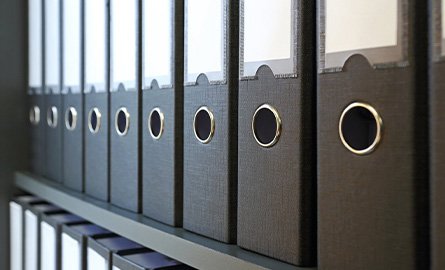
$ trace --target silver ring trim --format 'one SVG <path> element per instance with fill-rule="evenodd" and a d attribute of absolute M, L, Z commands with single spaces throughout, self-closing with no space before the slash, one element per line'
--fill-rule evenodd
<path fill-rule="evenodd" d="M 56 106 L 52 106 L 48 108 L 47 113 L 47 122 L 48 126 L 52 128 L 56 128 L 58 124 L 58 110 Z M 53 116 L 53 120 L 51 120 L 51 112 Z"/>
<path fill-rule="evenodd" d="M 40 108 L 37 106 L 32 106 L 29 112 L 29 117 L 30 123 L 34 125 L 38 125 L 40 122 Z"/>
<path fill-rule="evenodd" d="M 197 140 L 202 143 L 204 144 L 208 144 L 212 139 L 214 135 L 215 129 L 215 121 L 213 113 L 210 110 L 207 106 L 201 106 L 195 113 L 193 121 L 193 128 L 194 134 Z M 200 111 L 205 111 L 209 115 L 211 123 L 209 124 L 211 125 L 210 130 L 209 136 L 205 139 L 203 140 L 200 138 L 199 137 L 196 131 L 196 118 L 199 112 L 202 112 Z"/>
<path fill-rule="evenodd" d="M 339 121 L 338 130 L 341 141 L 344 146 L 351 152 L 358 155 L 366 155 L 372 153 L 376 148 L 379 144 L 382 138 L 383 123 L 382 119 L 374 107 L 366 103 L 358 102 L 353 102 L 344 109 L 342 113 Z M 361 150 L 356 149 L 350 146 L 346 141 L 343 135 L 342 129 L 342 125 L 345 115 L 351 110 L 356 107 L 360 107 L 364 108 L 369 111 L 370 111 L 373 116 L 377 126 L 376 135 L 373 142 L 370 146 L 365 149 Z"/>
<path fill-rule="evenodd" d="M 160 139 L 163 133 L 164 129 L 164 122 L 165 120 L 164 115 L 158 106 L 157 108 L 152 109 L 149 115 L 148 120 L 148 127 L 150 134 L 153 139 L 158 140 Z M 155 136 L 151 128 L 151 119 L 154 112 L 156 112 L 159 114 L 160 120 L 160 130 L 158 136 Z"/>
<path fill-rule="evenodd" d="M 102 116 L 100 111 L 96 106 L 89 111 L 88 118 L 88 127 L 90 131 L 92 134 L 96 134 L 99 132 L 101 125 L 101 118 Z M 96 128 L 94 129 L 91 122 L 93 112 L 96 116 Z"/>
<path fill-rule="evenodd" d="M 115 129 L 118 135 L 120 136 L 124 136 L 128 133 L 130 125 L 130 115 L 126 107 L 121 107 L 116 111 L 115 116 Z M 126 122 L 125 128 L 123 132 L 120 131 L 118 125 L 118 116 L 120 112 L 123 112 L 125 116 Z"/>
<path fill-rule="evenodd" d="M 251 127 L 254 139 L 260 146 L 265 148 L 269 148 L 273 146 L 278 142 L 281 135 L 282 123 L 281 117 L 280 116 L 277 110 L 272 106 L 268 104 L 263 104 L 257 108 L 254 113 L 252 118 Z M 255 131 L 255 122 L 258 112 L 263 109 L 266 109 L 270 111 L 274 114 L 276 123 L 276 130 L 275 135 L 272 141 L 266 144 L 261 142 L 257 137 Z"/>
<path fill-rule="evenodd" d="M 65 115 L 65 125 L 67 129 L 67 130 L 71 131 L 75 130 L 75 129 L 77 125 L 77 115 L 78 117 L 77 111 L 74 107 L 70 107 L 66 110 Z M 72 124 L 70 127 L 69 120 L 69 116 L 70 112 L 72 115 Z"/>

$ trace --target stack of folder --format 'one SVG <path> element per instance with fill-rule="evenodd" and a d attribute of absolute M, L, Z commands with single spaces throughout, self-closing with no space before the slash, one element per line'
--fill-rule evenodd
<path fill-rule="evenodd" d="M 445 240 L 443 207 L 445 144 L 442 111 L 444 99 L 442 74 L 445 51 L 445 3 L 441 0 L 213 0 L 29 0 L 29 110 L 32 171 L 76 191 L 161 222 L 298 266 L 317 266 L 321 269 L 423 269 L 430 265 L 435 269 L 445 268 Z M 20 223 L 19 205 L 12 205 L 13 221 Z M 120 266 L 141 258 L 119 258 Z M 20 264 L 20 258 L 14 257 L 14 264 Z"/>

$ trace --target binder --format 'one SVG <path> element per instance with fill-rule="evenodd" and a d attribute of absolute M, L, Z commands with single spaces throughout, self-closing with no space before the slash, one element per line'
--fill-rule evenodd
<path fill-rule="evenodd" d="M 60 21 L 60 10 L 61 0 L 44 0 L 44 45 L 45 95 L 45 103 L 46 107 L 44 114 L 46 121 L 45 143 L 46 151 L 45 158 L 46 168 L 46 172 L 45 176 L 51 180 L 58 182 L 62 182 L 62 129 L 63 125 L 62 114 L 61 81 L 61 50 Z"/>
<path fill-rule="evenodd" d="M 9 215 L 10 229 L 9 233 L 10 249 L 10 270 L 22 270 L 25 261 L 24 250 L 24 241 L 25 237 L 24 224 L 24 208 L 28 205 L 32 203 L 38 203 L 42 201 L 40 198 L 33 196 L 27 195 L 15 197 L 12 201 L 9 202 Z"/>
<path fill-rule="evenodd" d="M 141 182 L 140 178 L 139 119 L 139 98 L 140 88 L 138 71 L 139 41 L 139 0 L 110 0 L 110 7 L 110 75 L 110 120 L 111 124 L 110 137 L 110 197 L 111 203 L 131 211 L 139 212 L 141 208 L 140 195 L 140 188 Z"/>
<path fill-rule="evenodd" d="M 42 46 L 43 42 L 43 14 L 42 1 L 30 0 L 28 2 L 28 57 L 29 61 L 28 65 L 29 71 L 28 85 L 29 105 L 30 137 L 31 144 L 30 155 L 31 172 L 41 175 L 45 175 L 45 105 L 43 93 L 43 50 Z"/>
<path fill-rule="evenodd" d="M 61 214 L 54 214 L 50 215 L 44 214 L 41 216 L 40 227 L 40 269 L 51 270 L 61 269 L 61 235 L 62 225 L 67 224 L 76 224 L 87 223 L 84 219 L 75 215 L 67 213 L 63 213 Z"/>
<path fill-rule="evenodd" d="M 236 241 L 236 195 L 237 183 L 236 179 L 237 145 L 237 116 L 238 84 L 236 75 L 238 70 L 238 1 L 223 1 L 190 0 L 185 2 L 185 38 L 184 119 L 184 176 L 183 181 L 184 191 L 183 228 L 220 241 L 232 243 Z"/>
<path fill-rule="evenodd" d="M 81 270 L 86 269 L 87 261 L 86 255 L 87 247 L 87 241 L 88 237 L 99 237 L 112 235 L 111 232 L 103 228 L 93 224 L 82 224 L 78 225 L 64 225 L 62 228 L 62 270 Z"/>
<path fill-rule="evenodd" d="M 64 210 L 56 206 L 50 204 L 44 203 L 40 203 L 32 205 L 26 206 L 25 205 L 24 218 L 24 269 L 27 270 L 39 269 L 40 261 L 40 248 L 39 250 L 40 233 L 39 226 L 41 214 L 48 214 L 63 213 Z"/>
<path fill-rule="evenodd" d="M 62 5 L 63 15 L 63 33 L 62 37 L 63 41 L 63 70 L 62 74 L 63 78 L 63 85 L 62 89 L 63 99 L 63 124 L 63 177 L 64 185 L 77 191 L 83 191 L 83 130 L 84 126 L 83 121 L 83 101 L 81 72 L 82 72 L 82 11 L 82 0 L 65 0 Z"/>
<path fill-rule="evenodd" d="M 445 143 L 442 139 L 444 135 L 443 114 L 443 106 L 445 99 L 444 91 L 445 87 L 445 80 L 442 78 L 445 70 L 445 43 L 444 26 L 445 20 L 444 11 L 445 3 L 440 0 L 432 0 L 432 9 L 430 22 L 431 30 L 430 49 L 432 53 L 430 65 L 431 75 L 431 88 L 430 99 L 431 105 L 430 109 L 431 123 L 430 129 L 431 131 L 430 156 L 431 180 L 430 184 L 431 196 L 431 234 L 429 239 L 431 239 L 431 269 L 437 270 L 445 268 L 445 259 L 443 255 L 445 252 L 445 233 L 443 229 L 445 225 L 445 216 L 443 212 L 444 199 L 442 195 L 445 191 L 445 183 L 443 179 L 445 175 L 445 170 L 443 167 L 443 161 L 445 157 Z"/>
<path fill-rule="evenodd" d="M 113 253 L 120 254 L 130 254 L 148 250 L 138 244 L 123 237 L 117 236 L 112 237 L 97 238 L 90 237 L 88 238 L 87 265 L 87 270 L 98 269 L 111 269 L 112 263 Z"/>
<path fill-rule="evenodd" d="M 142 186 L 143 208 L 144 215 L 173 226 L 182 226 L 183 186 L 183 55 L 183 22 L 184 2 L 171 0 L 167 1 L 146 0 L 142 2 L 143 38 L 143 86 L 142 127 L 143 153 L 142 168 L 143 182 Z"/>
<path fill-rule="evenodd" d="M 84 78 L 85 82 L 84 95 L 84 108 L 85 112 L 84 117 L 85 126 L 84 135 L 85 150 L 84 157 L 84 172 L 85 176 L 84 185 L 85 193 L 98 199 L 105 201 L 109 200 L 109 121 L 109 82 L 108 78 L 109 74 L 109 58 L 108 33 L 109 25 L 108 21 L 109 17 L 108 0 L 102 0 L 98 1 L 84 1 L 84 7 L 85 11 L 84 20 L 85 29 L 84 36 Z"/>
<path fill-rule="evenodd" d="M 9 201 L 10 221 L 10 270 L 23 270 L 23 209 L 18 203 L 14 201 Z"/>
<path fill-rule="evenodd" d="M 314 53 L 312 36 L 315 32 L 314 17 L 315 4 L 311 1 L 296 1 L 290 0 L 272 1 L 242 0 L 240 5 L 240 71 L 238 117 L 238 246 L 300 266 L 312 266 L 316 264 L 316 193 L 315 157 L 313 148 L 315 141 L 313 120 L 314 116 L 315 88 L 313 82 L 315 78 L 315 71 L 313 63 Z M 265 16 L 268 20 L 257 20 Z"/>
<path fill-rule="evenodd" d="M 319 67 L 317 99 L 318 179 L 318 268 L 323 269 L 428 269 L 428 259 L 428 192 L 427 135 L 428 131 L 427 84 L 427 1 L 405 0 L 381 1 L 319 1 Z"/>
<path fill-rule="evenodd" d="M 156 252 L 151 251 L 147 252 L 133 254 L 129 255 L 121 255 L 113 254 L 113 269 L 118 270 L 173 270 L 194 269 L 166 256 Z"/>

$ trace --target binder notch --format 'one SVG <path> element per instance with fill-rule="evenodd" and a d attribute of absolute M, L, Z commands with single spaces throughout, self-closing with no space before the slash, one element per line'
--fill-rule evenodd
<path fill-rule="evenodd" d="M 148 126 L 151 137 L 156 140 L 159 140 L 162 135 L 164 128 L 164 115 L 158 106 L 150 112 L 148 120 Z"/>
<path fill-rule="evenodd" d="M 31 124 L 36 125 L 38 125 L 40 122 L 40 108 L 37 106 L 32 106 L 29 113 L 29 119 Z"/>
<path fill-rule="evenodd" d="M 77 111 L 74 107 L 70 107 L 66 110 L 65 117 L 65 125 L 68 130 L 71 131 L 75 130 L 77 123 L 77 115 L 78 117 Z"/>
<path fill-rule="evenodd" d="M 50 106 L 52 107 L 48 108 L 47 115 L 47 120 L 48 126 L 52 128 L 56 128 L 58 123 L 58 110 L 56 106 Z"/>
<path fill-rule="evenodd" d="M 116 111 L 115 118 L 115 127 L 116 131 L 119 136 L 125 136 L 128 132 L 130 125 L 130 115 L 127 109 L 128 108 L 122 107 Z"/>
<path fill-rule="evenodd" d="M 281 118 L 277 110 L 272 106 L 268 104 L 264 104 L 257 108 L 253 116 L 252 121 L 252 131 L 256 142 L 261 146 L 266 148 L 271 147 L 277 143 L 281 134 L 281 127 L 282 123 Z"/>
<path fill-rule="evenodd" d="M 215 122 L 213 113 L 211 112 L 207 106 L 201 106 L 196 112 L 194 116 L 193 127 L 195 136 L 197 140 L 204 144 L 205 144 L 209 143 L 212 139 L 214 135 L 215 129 Z"/>
<path fill-rule="evenodd" d="M 99 130 L 101 125 L 101 114 L 100 110 L 96 107 L 95 107 L 91 109 L 88 116 L 88 126 L 91 133 L 94 134 L 98 133 Z"/>
<path fill-rule="evenodd" d="M 364 155 L 372 153 L 381 141 L 383 122 L 377 111 L 369 104 L 358 102 L 354 102 L 345 108 L 339 120 L 339 133 L 341 141 L 346 148 L 353 153 L 359 155 Z"/>

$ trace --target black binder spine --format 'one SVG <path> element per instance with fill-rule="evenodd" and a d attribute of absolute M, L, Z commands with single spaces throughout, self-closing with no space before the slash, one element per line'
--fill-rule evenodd
<path fill-rule="evenodd" d="M 112 59 L 117 46 L 114 47 L 113 27 L 117 27 L 116 23 L 124 23 L 112 15 L 116 12 L 114 4 L 122 0 L 111 0 L 110 3 L 110 69 L 111 73 L 110 94 L 110 199 L 111 203 L 132 211 L 137 212 L 141 211 L 141 185 L 140 154 L 139 144 L 140 142 L 140 134 L 139 130 L 140 122 L 140 92 L 141 87 L 140 80 L 139 64 L 140 34 L 140 12 L 141 0 L 133 0 L 135 9 L 135 16 L 127 19 L 133 19 L 134 29 L 128 29 L 127 31 L 134 31 L 135 40 L 125 40 L 130 44 L 134 44 L 134 52 L 130 52 L 136 56 L 134 61 L 135 73 L 130 86 L 116 78 L 112 78 L 118 74 L 113 70 L 117 69 L 116 59 Z M 121 51 L 117 51 L 118 54 L 123 54 L 128 52 Z"/>
<path fill-rule="evenodd" d="M 84 189 L 85 193 L 98 199 L 105 201 L 109 201 L 109 92 L 109 0 L 100 0 L 100 6 L 94 6 L 95 1 L 84 1 L 84 16 L 83 25 L 91 25 L 88 27 L 84 27 L 84 86 L 84 121 L 85 125 L 84 132 L 84 142 L 85 146 L 84 159 Z M 89 70 L 89 66 L 95 68 L 94 63 L 99 61 L 94 58 L 98 53 L 103 53 L 103 63 L 101 63 L 101 67 L 104 74 L 97 78 L 88 74 L 89 72 L 94 73 L 94 70 Z M 102 45 L 105 52 L 100 49 L 94 48 L 94 37 L 98 34 L 102 34 L 104 39 Z M 103 29 L 96 29 L 99 33 L 93 32 L 89 33 L 95 23 L 103 26 Z M 96 21 L 103 16 L 103 25 Z M 102 14 L 96 14 L 96 12 L 102 12 Z"/>
<path fill-rule="evenodd" d="M 223 19 L 223 29 L 225 53 L 222 71 L 226 73 L 224 81 L 213 81 L 210 74 L 200 74 L 194 82 L 190 83 L 188 78 L 185 79 L 184 96 L 184 197 L 183 228 L 225 242 L 232 243 L 236 241 L 237 159 L 237 119 L 238 97 L 238 47 L 239 1 L 222 1 L 224 14 Z M 186 54 L 185 74 L 188 74 L 187 65 L 190 56 Z M 186 2 L 185 7 L 186 12 L 185 21 L 187 25 L 187 9 L 190 2 Z M 190 44 L 185 43 L 185 52 Z"/>
<path fill-rule="evenodd" d="M 171 58 L 170 84 L 165 85 L 155 79 L 151 82 L 145 79 L 146 86 L 142 93 L 143 98 L 141 131 L 143 142 L 143 154 L 142 169 L 143 181 L 142 185 L 143 209 L 144 215 L 155 219 L 173 226 L 182 226 L 183 192 L 183 84 L 183 60 L 184 54 L 183 49 L 184 39 L 184 2 L 179 0 L 170 0 L 172 8 L 170 22 L 173 26 L 170 36 L 172 60 Z M 144 45 L 152 36 L 144 29 Z M 141 20 L 148 20 L 149 15 L 144 13 Z M 151 46 L 144 46 L 148 51 Z M 144 55 L 149 53 L 143 50 Z M 144 6 L 148 1 L 143 1 Z"/>
<path fill-rule="evenodd" d="M 66 6 L 66 3 L 62 3 L 62 30 L 62 47 L 64 63 L 63 74 L 63 86 L 62 90 L 63 98 L 62 114 L 63 132 L 63 181 L 64 185 L 77 191 L 83 192 L 83 146 L 84 126 L 83 122 L 84 118 L 83 103 L 83 77 L 82 72 L 83 56 L 83 51 L 82 47 L 83 41 L 83 25 L 82 21 L 83 15 L 83 0 L 77 0 L 74 4 L 78 5 L 74 7 L 70 6 Z M 73 16 L 77 16 L 77 20 L 73 20 L 78 23 L 77 34 L 79 39 L 75 40 L 72 36 L 76 37 L 76 34 L 71 32 L 72 29 L 66 27 L 69 25 L 69 21 Z M 70 56 L 79 56 L 74 61 L 77 61 L 78 67 L 77 73 L 73 70 L 69 69 L 68 62 Z M 78 42 L 78 52 L 68 51 L 69 42 Z M 69 73 L 79 74 L 75 82 L 72 81 Z M 73 11 L 68 9 L 73 7 Z M 70 59 L 72 64 L 74 60 Z M 74 13 L 72 16 L 69 13 Z"/>
<path fill-rule="evenodd" d="M 317 97 L 317 112 L 318 204 L 318 268 L 326 269 L 429 269 L 428 226 L 428 172 L 427 65 L 427 2 L 398 0 L 390 13 L 397 16 L 395 44 L 365 49 L 348 48 L 343 51 L 334 46 L 328 47 L 330 31 L 326 24 L 329 18 L 327 1 L 319 0 L 319 67 Z M 331 8 L 349 8 L 336 5 L 331 1 Z M 374 18 L 380 20 L 386 19 L 378 14 Z M 337 16 L 331 23 L 343 19 Z M 367 21 L 367 27 L 376 25 Z M 375 32 L 380 39 L 381 32 Z M 361 29 L 369 33 L 370 29 Z"/>
<path fill-rule="evenodd" d="M 314 131 L 315 105 L 315 58 L 313 37 L 315 32 L 315 4 L 311 1 L 287 1 L 285 6 L 287 14 L 277 7 L 284 4 L 269 2 L 270 20 L 278 20 L 288 16 L 292 17 L 288 26 L 284 20 L 281 24 L 270 21 L 275 25 L 280 25 L 279 29 L 275 29 L 267 39 L 271 41 L 278 39 L 281 41 L 280 31 L 289 31 L 287 41 L 290 45 L 280 53 L 289 53 L 286 59 L 265 59 L 258 63 L 246 58 L 252 39 L 252 34 L 246 32 L 256 30 L 244 26 L 257 19 L 260 14 L 251 15 L 250 11 L 257 2 L 241 0 L 240 16 L 241 20 L 240 40 L 243 53 L 240 53 L 240 76 L 238 130 L 238 245 L 245 248 L 300 266 L 316 266 L 316 212 L 315 135 Z M 266 45 L 264 51 L 269 52 L 270 48 Z M 256 47 L 262 48 L 258 41 Z M 260 31 L 265 36 L 267 31 Z M 251 40 L 244 40 L 248 35 Z"/>
<path fill-rule="evenodd" d="M 62 182 L 62 133 L 63 129 L 62 112 L 62 98 L 60 94 L 61 89 L 61 34 L 61 30 L 60 26 L 61 18 L 61 0 L 52 1 L 52 5 L 58 5 L 55 7 L 51 7 L 49 0 L 45 0 L 43 9 L 44 11 L 44 46 L 45 50 L 44 54 L 45 64 L 45 86 L 44 90 L 45 96 L 45 103 L 46 107 L 44 111 L 44 119 L 46 123 L 45 141 L 46 151 L 45 158 L 46 167 L 45 176 L 54 181 L 58 182 Z M 55 31 L 50 34 L 49 28 L 54 24 L 55 19 L 57 29 L 52 29 Z M 56 60 L 51 63 L 49 61 L 53 56 L 49 54 L 56 54 Z M 50 42 L 57 44 L 55 48 L 50 48 Z M 50 16 L 57 16 L 50 22 Z M 55 8 L 50 11 L 55 13 L 48 13 L 50 8 Z"/>

